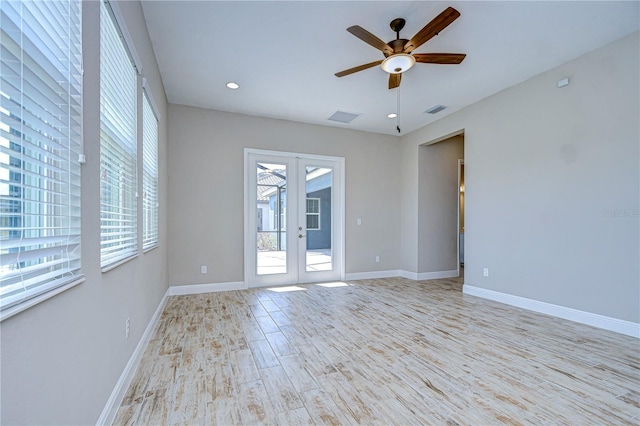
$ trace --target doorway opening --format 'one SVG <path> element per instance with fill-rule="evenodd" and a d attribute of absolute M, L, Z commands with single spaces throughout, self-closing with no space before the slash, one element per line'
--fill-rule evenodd
<path fill-rule="evenodd" d="M 464 203 L 462 181 L 464 157 L 464 133 L 461 131 L 419 146 L 418 194 L 418 277 L 424 279 L 460 277 L 461 271 L 461 256 L 464 263 L 464 251 L 460 252 L 464 245 L 464 235 L 460 232 L 463 225 Z"/>

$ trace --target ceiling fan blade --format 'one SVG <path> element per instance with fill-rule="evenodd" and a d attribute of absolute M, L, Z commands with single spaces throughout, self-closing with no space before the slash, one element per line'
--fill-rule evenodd
<path fill-rule="evenodd" d="M 355 25 L 346 29 L 349 32 L 366 43 L 381 51 L 390 54 L 394 54 L 393 49 L 380 39 L 360 26 Z"/>
<path fill-rule="evenodd" d="M 380 60 L 378 61 L 377 61 L 365 64 L 355 67 L 336 73 L 334 74 L 338 77 L 341 77 L 357 72 L 373 67 L 379 65 L 384 61 Z"/>
<path fill-rule="evenodd" d="M 405 53 L 409 53 L 423 44 L 436 35 L 459 17 L 461 15 L 455 8 L 449 7 L 441 13 L 424 27 L 410 40 L 406 44 L 403 50 Z"/>
<path fill-rule="evenodd" d="M 389 74 L 389 80 L 388 89 L 392 89 L 396 88 L 400 86 L 401 79 L 402 77 L 402 73 L 399 73 L 395 74 Z"/>
<path fill-rule="evenodd" d="M 422 54 L 413 54 L 416 62 L 423 63 L 446 64 L 458 64 L 462 62 L 466 56 L 466 54 L 442 53 L 426 53 Z"/>

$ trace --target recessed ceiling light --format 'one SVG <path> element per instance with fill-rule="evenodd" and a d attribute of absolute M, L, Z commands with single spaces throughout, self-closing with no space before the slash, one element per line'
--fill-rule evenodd
<path fill-rule="evenodd" d="M 389 118 L 396 118 L 397 116 L 397 114 L 395 113 L 391 113 L 386 116 Z"/>
<path fill-rule="evenodd" d="M 234 90 L 239 88 L 239 85 L 237 83 L 233 82 L 229 82 L 225 85 L 230 89 L 234 89 Z"/>

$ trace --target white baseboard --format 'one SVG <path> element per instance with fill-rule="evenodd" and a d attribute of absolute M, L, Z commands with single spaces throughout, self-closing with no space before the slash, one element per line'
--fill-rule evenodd
<path fill-rule="evenodd" d="M 228 282 L 224 283 L 219 283 L 201 284 L 177 286 L 169 286 L 169 296 L 184 295 L 197 294 L 215 292 L 239 290 L 243 290 L 248 288 L 245 282 Z"/>
<path fill-rule="evenodd" d="M 417 281 L 418 279 L 418 275 L 416 272 L 412 272 L 401 270 L 398 271 L 398 276 L 412 280 Z"/>
<path fill-rule="evenodd" d="M 352 280 L 373 279 L 380 278 L 401 277 L 417 281 L 458 277 L 459 274 L 457 270 L 428 272 L 419 273 L 402 270 L 388 270 L 384 271 L 373 271 L 369 272 L 347 273 L 345 280 Z"/>
<path fill-rule="evenodd" d="M 164 308 L 169 294 L 169 289 L 167 289 L 149 322 L 137 345 L 114 388 L 100 416 L 97 421 L 96 425 L 111 425 L 114 420 L 121 402 L 132 380 L 141 358 Z"/>
<path fill-rule="evenodd" d="M 457 277 L 459 275 L 457 270 L 445 271 L 423 272 L 419 273 L 401 270 L 398 272 L 401 277 L 417 281 L 436 279 L 450 278 Z"/>
<path fill-rule="evenodd" d="M 349 281 L 354 280 L 372 279 L 383 278 L 395 277 L 400 276 L 400 271 L 396 270 L 389 270 L 385 271 L 374 271 L 368 272 L 346 273 L 345 276 L 345 280 Z"/>
<path fill-rule="evenodd" d="M 615 332 L 638 338 L 640 338 L 640 324 L 579 310 L 530 299 L 464 284 L 463 287 L 463 293 L 499 302 L 529 310 L 561 318 L 580 323 Z"/>
<path fill-rule="evenodd" d="M 452 270 L 448 271 L 443 271 L 429 272 L 417 273 L 417 281 L 429 280 L 436 279 L 441 279 L 458 277 L 460 273 L 456 270 Z"/>

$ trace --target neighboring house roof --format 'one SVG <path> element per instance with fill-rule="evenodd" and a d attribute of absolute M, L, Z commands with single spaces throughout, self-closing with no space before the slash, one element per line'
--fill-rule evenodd
<path fill-rule="evenodd" d="M 286 180 L 269 172 L 260 172 L 257 176 L 257 201 L 268 201 L 269 197 L 273 195 L 275 187 L 281 187 L 286 184 Z M 276 170 L 277 173 L 283 174 L 286 172 L 282 170 Z"/>
<path fill-rule="evenodd" d="M 257 184 L 260 185 L 278 186 L 282 186 L 286 181 L 280 177 L 276 176 L 271 173 L 267 172 L 260 172 L 257 177 Z M 279 173 L 284 173 L 284 171 L 275 171 Z"/>
<path fill-rule="evenodd" d="M 268 201 L 270 197 L 275 195 L 277 187 L 282 187 L 286 185 L 286 179 L 284 179 L 280 176 L 285 176 L 286 172 L 285 170 L 273 170 L 271 171 L 260 171 L 257 175 L 257 201 L 260 202 Z M 325 175 L 331 171 L 330 169 L 316 167 L 307 171 L 307 177 L 306 175 L 307 184 Z M 330 179 L 326 181 L 315 181 L 321 184 L 314 189 L 315 190 L 322 189 L 331 185 L 331 181 Z"/>

